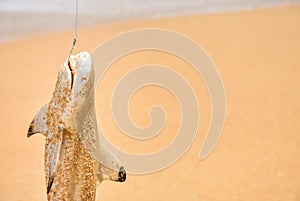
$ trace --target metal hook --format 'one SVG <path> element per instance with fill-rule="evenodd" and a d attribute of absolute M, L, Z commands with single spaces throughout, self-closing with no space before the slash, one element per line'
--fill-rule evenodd
<path fill-rule="evenodd" d="M 76 0 L 76 21 L 75 30 L 75 34 L 72 45 L 71 49 L 69 53 L 68 59 L 68 63 L 70 66 L 70 57 L 72 54 L 74 48 L 76 44 L 78 36 L 78 0 Z"/>

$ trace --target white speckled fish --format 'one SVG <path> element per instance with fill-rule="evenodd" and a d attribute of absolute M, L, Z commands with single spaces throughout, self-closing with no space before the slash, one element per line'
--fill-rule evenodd
<path fill-rule="evenodd" d="M 91 55 L 86 52 L 82 52 L 69 58 L 60 69 L 55 89 L 51 101 L 43 107 L 36 115 L 32 121 L 27 136 L 29 137 L 36 133 L 41 133 L 46 137 L 45 154 L 45 172 L 48 200 L 84 201 L 82 200 L 94 201 L 96 193 L 96 185 L 104 180 L 120 181 L 121 182 L 125 181 L 126 175 L 125 169 L 121 166 L 119 161 L 115 156 L 98 144 L 97 125 L 95 110 L 94 70 Z"/>

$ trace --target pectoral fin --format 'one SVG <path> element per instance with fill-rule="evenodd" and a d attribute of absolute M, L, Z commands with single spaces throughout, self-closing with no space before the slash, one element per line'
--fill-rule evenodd
<path fill-rule="evenodd" d="M 98 169 L 97 178 L 99 183 L 100 183 L 104 180 L 108 180 L 122 182 L 126 180 L 126 172 L 124 168 L 125 167 L 122 167 L 120 162 L 118 158 L 102 146 L 101 146 L 100 150 L 99 157 L 101 161 L 98 162 Z"/>
<path fill-rule="evenodd" d="M 48 103 L 42 107 L 35 116 L 32 121 L 28 130 L 27 137 L 31 137 L 33 135 L 37 133 L 40 133 L 44 135 L 45 137 L 47 130 L 46 119 L 46 115 L 48 108 Z"/>

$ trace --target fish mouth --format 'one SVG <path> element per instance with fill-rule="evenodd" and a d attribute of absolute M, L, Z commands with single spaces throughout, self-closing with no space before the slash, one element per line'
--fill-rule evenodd
<path fill-rule="evenodd" d="M 91 63 L 91 59 L 89 53 L 87 52 L 82 52 L 76 55 L 72 55 L 69 57 L 68 57 L 66 62 L 65 65 L 66 70 L 70 72 L 70 78 L 71 86 L 71 90 L 73 89 L 76 81 L 76 76 L 77 78 L 79 72 L 80 76 L 82 74 L 84 74 L 86 78 L 89 75 L 85 75 L 89 70 L 89 68 L 87 68 L 87 64 Z"/>
<path fill-rule="evenodd" d="M 71 75 L 71 90 L 72 90 L 74 82 L 75 71 L 73 69 L 71 65 L 70 60 L 68 60 L 68 67 L 70 71 Z"/>

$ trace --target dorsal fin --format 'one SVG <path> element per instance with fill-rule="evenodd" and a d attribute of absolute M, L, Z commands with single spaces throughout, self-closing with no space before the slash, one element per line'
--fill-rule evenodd
<path fill-rule="evenodd" d="M 104 180 L 109 180 L 113 181 L 122 182 L 126 180 L 126 172 L 124 168 L 120 165 L 120 162 L 118 158 L 109 151 L 102 146 L 101 145 L 99 156 L 101 161 L 97 161 L 97 170 L 98 168 L 97 177 L 98 183 L 100 183 Z"/>
<path fill-rule="evenodd" d="M 29 137 L 37 133 L 40 133 L 44 135 L 45 137 L 47 130 L 46 120 L 46 115 L 48 108 L 48 103 L 47 103 L 40 109 L 33 119 L 28 130 L 27 137 Z"/>

